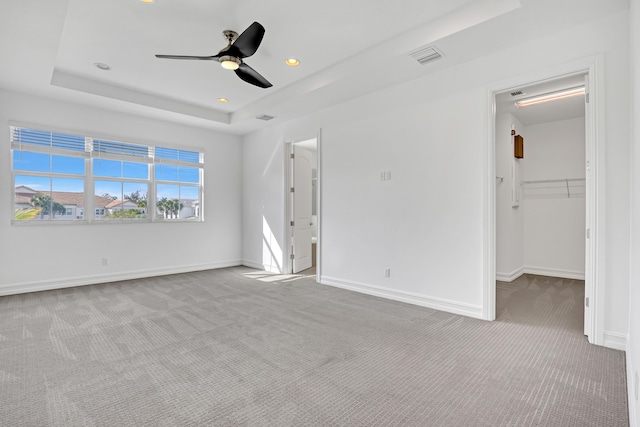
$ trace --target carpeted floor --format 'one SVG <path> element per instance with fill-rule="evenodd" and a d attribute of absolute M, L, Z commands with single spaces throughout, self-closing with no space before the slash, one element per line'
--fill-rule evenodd
<path fill-rule="evenodd" d="M 503 426 L 628 426 L 624 352 L 589 345 L 581 332 L 583 283 L 528 275 L 511 284 L 498 283 L 498 322 L 487 322 L 314 284 L 313 279 L 269 275 L 249 268 L 237 267 L 0 298 L 0 426 Z"/>

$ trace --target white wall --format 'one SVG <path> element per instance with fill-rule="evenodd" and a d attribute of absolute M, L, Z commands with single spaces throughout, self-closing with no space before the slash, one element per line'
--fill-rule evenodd
<path fill-rule="evenodd" d="M 628 191 L 629 153 L 628 100 L 628 15 L 622 13 L 552 35 L 447 69 L 349 101 L 308 117 L 281 124 L 244 138 L 243 196 L 243 259 L 253 265 L 262 262 L 263 240 L 262 216 L 267 219 L 280 247 L 284 244 L 283 154 L 282 141 L 313 137 L 318 128 L 322 128 L 322 216 L 321 220 L 322 282 L 479 317 L 482 311 L 483 248 L 483 209 L 484 147 L 486 143 L 488 116 L 486 101 L 489 87 L 495 83 L 604 52 L 605 60 L 607 163 L 606 272 L 607 292 L 605 330 L 623 334 L 627 331 L 628 236 L 629 232 Z M 392 181 L 379 181 L 381 170 L 391 170 Z M 383 267 L 391 267 L 391 278 L 383 277 Z"/>
<path fill-rule="evenodd" d="M 627 349 L 627 363 L 630 416 L 630 426 L 640 426 L 640 404 L 636 380 L 640 370 L 640 311 L 637 306 L 640 301 L 640 29 L 637 24 L 640 20 L 640 0 L 631 0 L 631 12 L 630 16 L 631 30 L 631 49 L 630 47 L 632 86 L 632 153 L 630 162 L 631 172 L 631 188 L 630 197 L 632 204 L 631 228 L 630 275 L 628 300 L 629 304 L 629 339 Z"/>
<path fill-rule="evenodd" d="M 200 269 L 240 264 L 241 260 L 241 142 L 239 137 L 203 130 L 82 106 L 2 90 L 0 94 L 0 142 L 6 153 L 0 157 L 0 200 L 3 207 L 0 211 L 0 293 L 17 292 Z M 45 225 L 30 226 L 11 225 L 12 209 L 8 121 L 13 121 L 75 132 L 81 132 L 92 136 L 117 138 L 132 142 L 149 142 L 171 146 L 187 145 L 204 149 L 205 161 L 205 195 L 204 199 L 205 221 L 200 223 L 149 223 L 139 224 Z M 108 258 L 109 266 L 102 266 L 101 258 Z"/>
<path fill-rule="evenodd" d="M 554 188 L 536 189 L 541 186 L 536 184 L 524 188 L 524 258 L 525 272 L 562 277 L 584 279 L 585 267 L 585 192 L 584 183 L 572 183 L 568 186 L 571 197 L 567 197 L 566 185 L 562 183 L 543 185 Z M 524 161 L 526 165 L 523 179 L 527 181 L 573 178 L 585 178 L 585 118 L 576 118 L 529 126 L 526 127 L 525 152 Z"/>
<path fill-rule="evenodd" d="M 263 137 L 250 144 L 246 138 L 243 144 L 243 189 L 242 194 L 243 216 L 243 238 L 242 242 L 243 254 L 243 264 L 275 272 L 282 272 L 284 268 L 284 260 L 285 166 L 285 153 L 283 134 L 276 128 L 271 128 L 263 133 Z"/>
<path fill-rule="evenodd" d="M 520 207 L 513 207 L 512 193 L 514 183 L 519 186 L 518 181 L 522 179 L 526 162 L 522 159 L 514 159 L 514 152 L 513 137 L 510 133 L 513 125 L 517 134 L 522 135 L 527 143 L 526 129 L 512 114 L 496 112 L 495 161 L 496 176 L 505 178 L 496 182 L 496 279 L 504 281 L 512 281 L 523 273 L 524 261 L 524 200 L 520 201 Z M 514 162 L 518 163 L 520 178 L 513 178 Z"/>

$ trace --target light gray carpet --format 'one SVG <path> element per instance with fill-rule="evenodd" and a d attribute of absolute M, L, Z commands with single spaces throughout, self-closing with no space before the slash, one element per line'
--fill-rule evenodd
<path fill-rule="evenodd" d="M 498 284 L 499 322 L 486 322 L 319 285 L 310 278 L 294 280 L 270 276 L 248 268 L 240 267 L 83 287 L 0 298 L 0 426 L 488 426 L 628 426 L 624 352 L 589 345 L 580 330 L 583 283 L 528 276 L 510 285 Z"/>

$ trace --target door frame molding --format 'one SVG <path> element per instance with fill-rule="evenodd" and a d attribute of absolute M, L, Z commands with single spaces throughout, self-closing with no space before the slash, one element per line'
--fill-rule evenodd
<path fill-rule="evenodd" d="M 496 110 L 495 95 L 523 86 L 577 74 L 587 74 L 589 101 L 590 108 L 586 111 L 585 147 L 586 158 L 591 185 L 587 188 L 588 198 L 586 228 L 590 228 L 590 237 L 585 244 L 585 295 L 590 301 L 590 316 L 585 321 L 585 332 L 590 343 L 604 346 L 605 282 L 606 252 L 605 247 L 606 228 L 605 215 L 606 176 L 605 139 L 605 100 L 604 58 L 601 54 L 490 85 L 487 89 L 487 137 L 484 149 L 484 175 L 483 184 L 484 190 L 483 227 L 483 320 L 496 320 L 496 238 L 495 138 Z"/>
<path fill-rule="evenodd" d="M 293 144 L 316 138 L 317 159 L 316 202 L 317 230 L 316 253 L 316 281 L 320 282 L 321 275 L 322 245 L 322 241 L 321 237 L 322 233 L 322 163 L 322 148 L 321 129 L 319 129 L 315 136 L 292 141 L 285 141 L 284 145 L 284 161 L 285 165 L 284 188 L 285 195 L 284 200 L 284 236 L 283 261 L 282 274 L 292 274 L 293 268 L 293 263 L 291 259 L 292 250 L 291 246 L 292 236 L 292 230 L 290 224 L 292 217 L 292 198 L 290 189 L 293 182 L 293 171 L 291 165 L 290 155 L 293 151 Z"/>

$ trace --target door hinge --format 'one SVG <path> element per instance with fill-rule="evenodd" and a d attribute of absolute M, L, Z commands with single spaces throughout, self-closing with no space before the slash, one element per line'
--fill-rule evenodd
<path fill-rule="evenodd" d="M 586 238 L 589 239 L 590 237 L 590 229 L 586 229 Z"/>
<path fill-rule="evenodd" d="M 295 156 L 292 152 L 290 155 L 291 160 L 292 159 L 296 158 L 295 157 Z"/>
<path fill-rule="evenodd" d="M 589 305 L 589 297 L 586 297 L 585 300 L 585 307 L 587 307 L 588 309 Z"/>
<path fill-rule="evenodd" d="M 295 259 L 295 255 L 293 254 L 291 254 L 290 257 L 291 260 L 294 260 Z"/>
<path fill-rule="evenodd" d="M 290 221 L 290 226 L 293 226 L 291 227 L 295 226 L 295 222 L 294 221 Z"/>
<path fill-rule="evenodd" d="M 294 193 L 294 187 L 291 187 L 290 190 L 291 193 Z"/>

